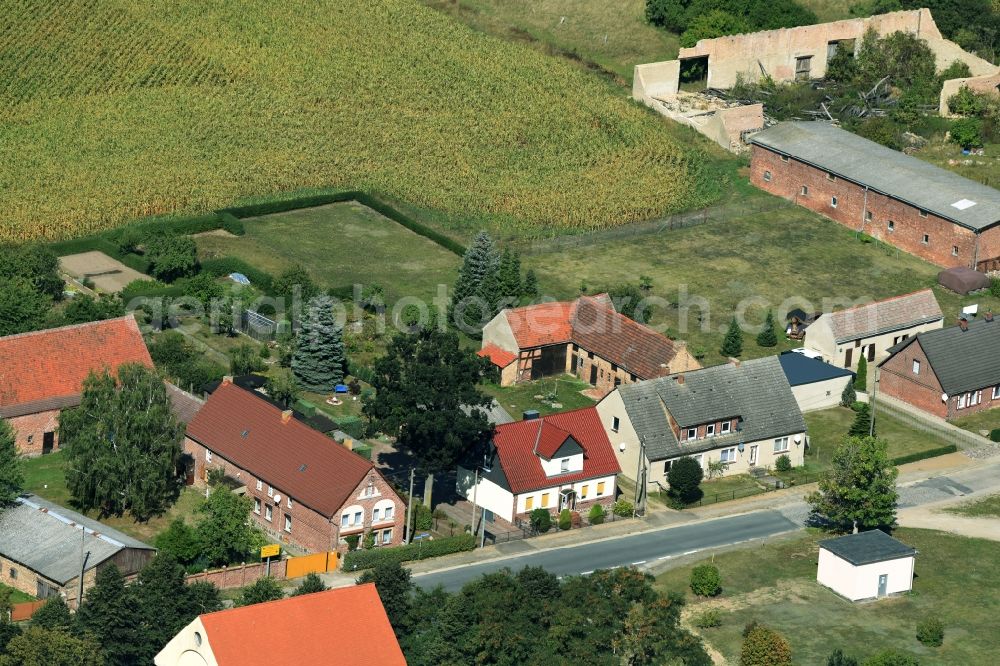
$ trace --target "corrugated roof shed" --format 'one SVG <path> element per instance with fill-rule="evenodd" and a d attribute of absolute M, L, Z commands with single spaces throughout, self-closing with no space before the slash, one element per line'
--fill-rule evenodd
<path fill-rule="evenodd" d="M 97 521 L 33 495 L 20 498 L 16 505 L 0 512 L 0 555 L 24 565 L 57 583 L 64 584 L 79 575 L 81 563 L 81 550 L 90 552 L 87 563 L 87 571 L 104 562 L 126 548 L 153 550 L 150 546 Z"/>
<path fill-rule="evenodd" d="M 1000 222 L 1000 191 L 871 141 L 826 122 L 795 121 L 781 123 L 752 136 L 751 142 L 789 156 L 892 197 L 973 230 L 981 231 Z"/>
<path fill-rule="evenodd" d="M 638 435 L 645 437 L 647 457 L 654 461 L 692 454 L 743 441 L 759 441 L 804 432 L 806 425 L 778 358 L 773 356 L 743 362 L 739 364 L 725 364 L 685 373 L 683 384 L 674 376 L 619 386 L 619 391 L 630 420 Z M 676 438 L 668 420 L 668 410 L 681 428 L 729 418 L 743 417 L 742 431 L 681 443 Z"/>

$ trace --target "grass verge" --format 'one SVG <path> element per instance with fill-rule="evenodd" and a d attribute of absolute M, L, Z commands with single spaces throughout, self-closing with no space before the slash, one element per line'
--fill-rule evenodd
<path fill-rule="evenodd" d="M 973 501 L 942 509 L 946 512 L 966 517 L 977 518 L 1000 518 L 1000 494 L 995 494 Z"/>

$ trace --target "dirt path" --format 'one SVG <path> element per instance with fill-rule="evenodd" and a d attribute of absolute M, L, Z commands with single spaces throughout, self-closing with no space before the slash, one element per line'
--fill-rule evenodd
<path fill-rule="evenodd" d="M 988 517 L 976 518 L 957 515 L 943 511 L 944 508 L 970 502 L 990 494 L 990 491 L 946 500 L 932 504 L 904 509 L 898 512 L 898 521 L 901 526 L 939 530 L 964 536 L 1000 541 L 1000 520 Z"/>

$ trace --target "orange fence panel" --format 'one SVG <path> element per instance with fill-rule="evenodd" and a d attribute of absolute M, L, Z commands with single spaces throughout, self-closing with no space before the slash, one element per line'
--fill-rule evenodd
<path fill-rule="evenodd" d="M 35 612 L 45 604 L 44 599 L 39 601 L 18 603 L 11 606 L 11 622 L 17 622 L 30 619 Z"/>
<path fill-rule="evenodd" d="M 327 564 L 329 555 L 326 551 L 310 555 L 288 558 L 287 562 L 286 575 L 289 579 L 304 576 L 310 573 L 325 573 L 327 570 Z"/>

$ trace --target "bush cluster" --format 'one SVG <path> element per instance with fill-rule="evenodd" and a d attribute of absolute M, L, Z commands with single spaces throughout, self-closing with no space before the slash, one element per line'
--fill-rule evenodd
<path fill-rule="evenodd" d="M 588 522 L 592 525 L 602 524 L 605 519 L 605 512 L 603 507 L 599 504 L 591 507 L 591 508 L 588 514 Z"/>
<path fill-rule="evenodd" d="M 943 644 L 944 632 L 944 627 L 941 621 L 935 617 L 929 617 L 917 624 L 916 633 L 916 637 L 920 643 L 927 646 L 938 647 Z"/>
<path fill-rule="evenodd" d="M 472 550 L 475 546 L 475 538 L 473 534 L 466 533 L 458 536 L 422 540 L 418 542 L 394 547 L 382 547 L 369 550 L 354 550 L 349 552 L 344 556 L 343 565 L 345 570 L 350 571 L 373 568 L 380 564 L 400 563 L 430 558 L 453 553 Z"/>
<path fill-rule="evenodd" d="M 564 531 L 569 530 L 572 526 L 572 512 L 568 509 L 564 509 L 559 513 L 558 523 L 559 529 Z"/>
<path fill-rule="evenodd" d="M 782 454 L 776 459 L 775 463 L 775 467 L 777 471 L 782 472 L 787 472 L 792 469 L 792 465 L 789 456 L 786 454 Z"/>
<path fill-rule="evenodd" d="M 632 503 L 624 499 L 620 499 L 614 503 L 612 510 L 615 515 L 620 517 L 629 518 L 633 516 L 634 512 L 634 507 Z"/>
<path fill-rule="evenodd" d="M 538 508 L 531 511 L 529 515 L 529 521 L 533 529 L 538 533 L 547 533 L 551 528 L 551 516 L 548 509 Z"/>
<path fill-rule="evenodd" d="M 693 593 L 699 596 L 707 597 L 716 596 L 721 593 L 721 576 L 717 567 L 710 564 L 698 565 L 692 570 L 691 575 L 690 586 Z"/>

